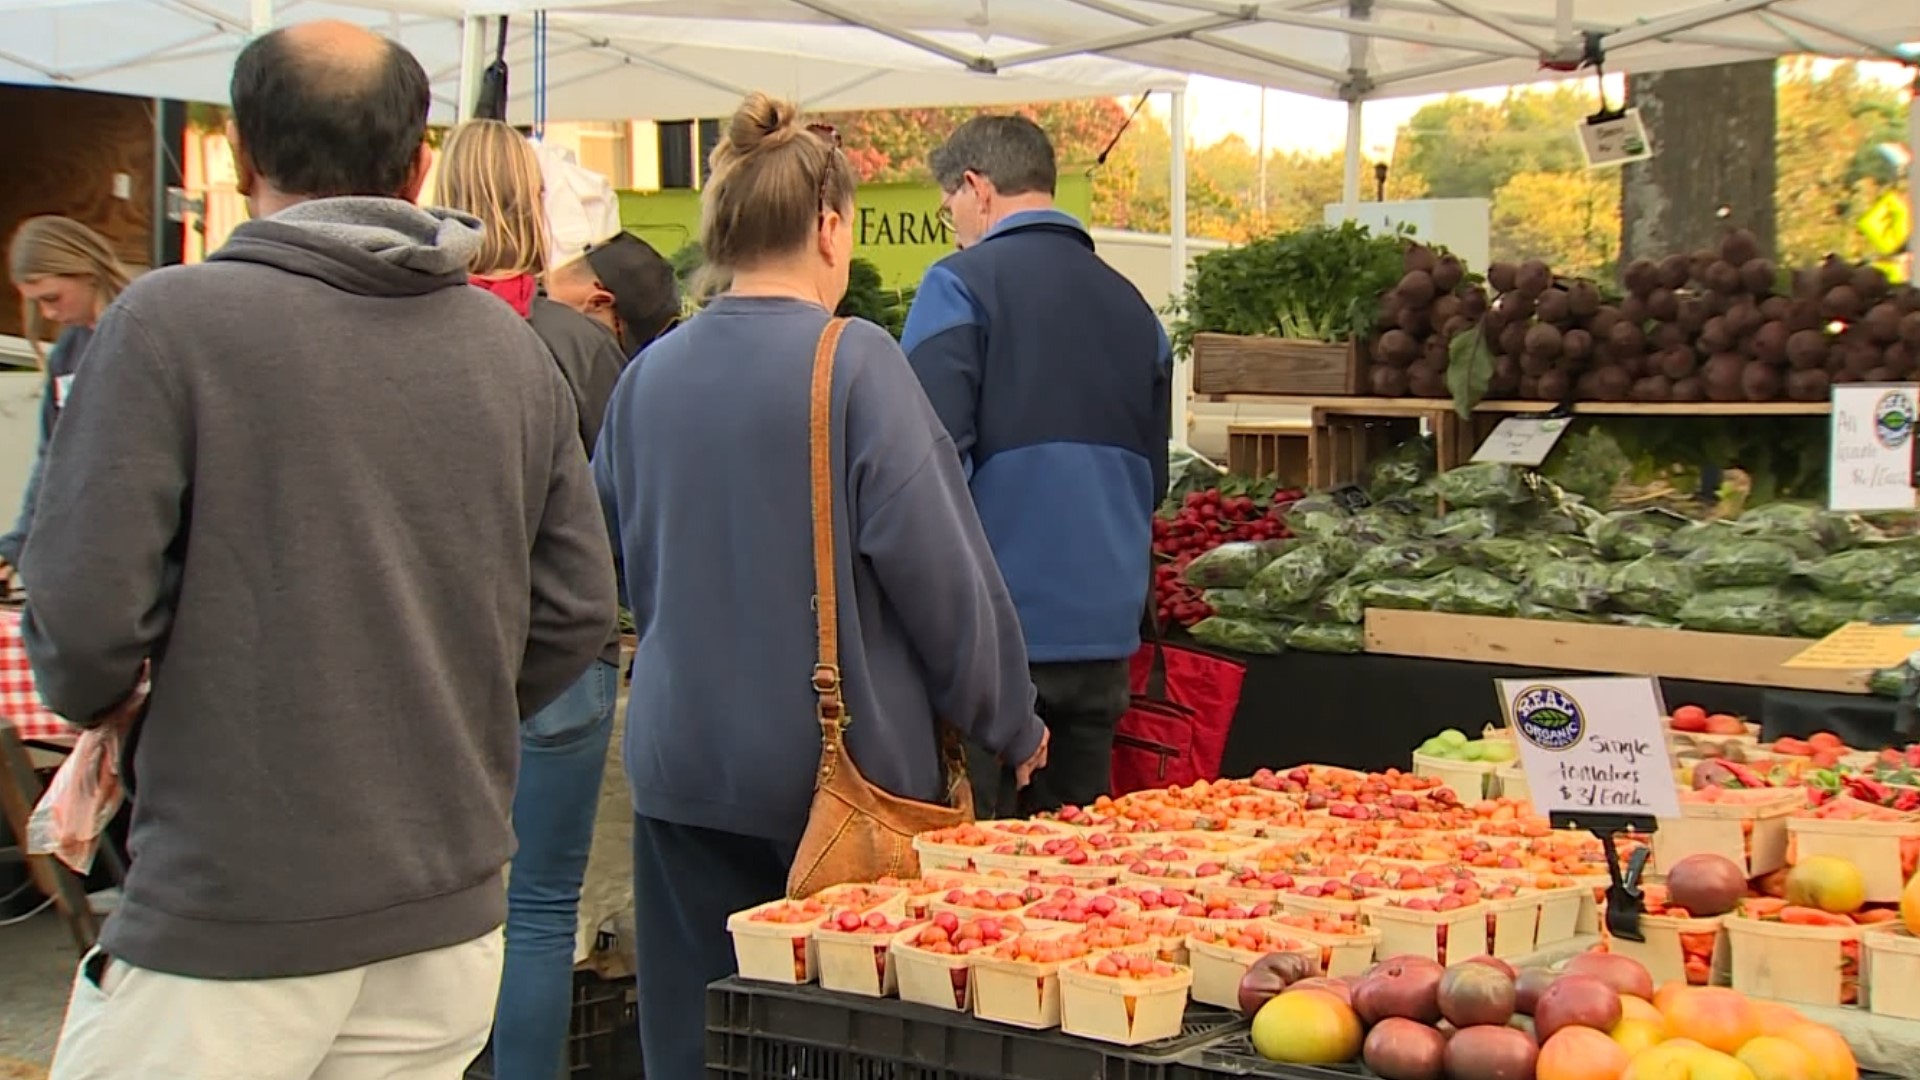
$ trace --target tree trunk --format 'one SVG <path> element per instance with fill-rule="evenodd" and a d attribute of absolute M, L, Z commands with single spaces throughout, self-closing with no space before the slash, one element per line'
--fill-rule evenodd
<path fill-rule="evenodd" d="M 1769 258 L 1775 250 L 1776 114 L 1775 61 L 1765 60 L 1629 76 L 1628 104 L 1638 108 L 1656 154 L 1651 160 L 1624 166 L 1620 266 L 1641 258 L 1657 258 L 1715 246 L 1730 225 L 1750 229 Z"/>

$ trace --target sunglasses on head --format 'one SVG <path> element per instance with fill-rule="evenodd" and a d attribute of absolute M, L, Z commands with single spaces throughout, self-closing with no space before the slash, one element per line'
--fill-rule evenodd
<path fill-rule="evenodd" d="M 827 143 L 833 153 L 839 153 L 842 148 L 842 138 L 836 127 L 830 124 L 816 122 L 807 124 L 805 129 Z M 832 175 L 830 160 L 822 166 L 818 195 L 819 208 L 822 214 L 828 209 L 829 185 Z"/>

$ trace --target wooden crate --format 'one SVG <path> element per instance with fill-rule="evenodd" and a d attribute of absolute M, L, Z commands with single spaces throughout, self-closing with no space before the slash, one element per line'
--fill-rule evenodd
<path fill-rule="evenodd" d="M 1312 486 L 1322 490 L 1346 484 L 1365 484 L 1372 461 L 1426 431 L 1433 433 L 1438 464 L 1443 471 L 1468 462 L 1474 450 L 1467 426 L 1461 422 L 1450 402 L 1432 399 L 1367 399 L 1351 405 L 1332 403 L 1316 406 L 1312 411 L 1312 434 L 1309 451 Z"/>
<path fill-rule="evenodd" d="M 1234 476 L 1271 477 L 1286 485 L 1305 485 L 1311 482 L 1311 438 L 1313 426 L 1307 419 L 1274 421 L 1230 423 L 1227 428 L 1228 442 L 1228 469 Z"/>
<path fill-rule="evenodd" d="M 1192 350 L 1194 392 L 1200 394 L 1252 393 L 1261 394 L 1353 395 L 1360 393 L 1365 366 L 1359 350 L 1352 342 L 1338 344 L 1270 337 L 1201 333 L 1194 335 Z"/>
<path fill-rule="evenodd" d="M 1648 675 L 1708 682 L 1865 694 L 1871 673 L 1784 668 L 1779 665 L 1811 644 L 1800 639 L 1382 609 L 1366 611 L 1366 650 L 1373 653 L 1616 675 Z"/>

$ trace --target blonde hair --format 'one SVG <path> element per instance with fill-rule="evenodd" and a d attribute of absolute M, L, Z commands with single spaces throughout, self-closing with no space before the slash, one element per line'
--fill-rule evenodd
<path fill-rule="evenodd" d="M 705 261 L 701 273 L 709 287 L 740 269 L 747 269 L 769 257 L 787 254 L 805 246 L 825 209 L 845 212 L 851 207 L 856 185 L 852 168 L 827 129 L 818 130 L 802 122 L 796 104 L 757 91 L 744 100 L 711 157 L 711 176 L 702 195 L 701 243 Z"/>
<path fill-rule="evenodd" d="M 434 196 L 436 204 L 471 214 L 483 223 L 483 241 L 469 268 L 474 274 L 506 276 L 542 273 L 546 267 L 548 226 L 543 196 L 544 182 L 537 155 L 525 138 L 513 127 L 496 119 L 467 120 L 452 129 L 443 143 Z"/>
<path fill-rule="evenodd" d="M 81 277 L 91 282 L 98 307 L 105 308 L 128 286 L 131 276 L 104 238 L 83 224 L 66 217 L 47 215 L 29 218 L 22 223 L 11 240 L 8 256 L 10 278 L 16 287 L 47 277 Z M 42 340 L 47 332 L 37 304 L 22 298 L 21 314 L 23 332 L 44 369 L 46 356 Z"/>

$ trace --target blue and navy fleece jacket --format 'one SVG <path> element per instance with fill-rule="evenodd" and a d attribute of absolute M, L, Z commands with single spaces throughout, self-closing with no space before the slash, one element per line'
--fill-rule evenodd
<path fill-rule="evenodd" d="M 1151 307 L 1129 281 L 1099 258 L 1086 228 L 1066 213 L 1050 210 L 1010 214 L 974 246 L 944 258 L 927 272 L 906 321 L 902 346 L 963 461 L 982 524 L 1017 609 L 1032 663 L 1118 659 L 1136 651 L 1150 576 L 1151 516 L 1166 493 L 1172 357 L 1167 335 Z"/>

